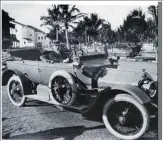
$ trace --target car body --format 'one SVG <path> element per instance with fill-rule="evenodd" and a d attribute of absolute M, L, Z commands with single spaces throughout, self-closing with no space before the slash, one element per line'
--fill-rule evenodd
<path fill-rule="evenodd" d="M 11 98 L 10 89 L 12 94 L 13 91 L 10 86 L 12 82 L 16 81 L 21 84 L 23 91 L 23 97 L 32 98 L 50 103 L 51 100 L 58 108 L 75 112 L 81 114 L 86 117 L 101 117 L 101 115 L 106 126 L 109 131 L 116 136 L 118 136 L 123 139 L 136 139 L 140 137 L 146 131 L 148 127 L 149 118 L 148 111 L 152 115 L 157 115 L 157 83 L 152 78 L 145 70 L 138 72 L 128 70 L 124 70 L 118 69 L 118 60 L 114 61 L 109 59 L 105 54 L 101 54 L 85 55 L 78 57 L 80 61 L 74 61 L 67 63 L 54 63 L 42 62 L 39 57 L 44 54 L 42 50 L 36 49 L 24 49 L 11 52 L 11 55 L 15 57 L 13 61 L 7 61 L 7 65 L 8 69 L 3 73 L 2 80 L 3 85 L 8 85 L 8 91 L 11 102 L 13 99 Z M 133 104 L 137 106 L 142 113 L 143 120 L 142 125 L 141 133 L 135 133 L 133 136 L 120 134 L 111 127 L 106 117 L 107 115 L 107 110 L 113 102 L 117 103 L 122 100 L 124 102 L 128 102 Z M 50 90 L 50 94 L 47 94 L 48 100 L 39 99 L 36 94 L 40 93 L 38 89 L 40 85 L 45 86 Z M 123 121 L 126 120 L 124 115 L 119 117 L 118 120 L 123 126 Z M 23 98 L 22 103 L 15 103 L 16 106 L 22 106 L 25 100 Z M 71 98 L 64 98 L 68 96 Z"/>

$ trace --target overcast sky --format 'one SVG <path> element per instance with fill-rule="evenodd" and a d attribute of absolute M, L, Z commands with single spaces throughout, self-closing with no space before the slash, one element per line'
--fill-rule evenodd
<path fill-rule="evenodd" d="M 145 5 L 140 3 L 140 1 L 136 3 L 131 3 L 129 6 L 128 4 L 131 1 L 128 1 L 127 6 L 126 4 L 116 4 L 118 3 L 112 4 L 101 4 L 103 3 L 97 4 L 80 4 L 75 2 L 76 7 L 82 12 L 90 14 L 91 13 L 97 13 L 99 16 L 100 17 L 111 23 L 112 30 L 113 29 L 117 29 L 116 28 L 123 23 L 123 21 L 128 13 L 134 9 L 136 9 L 141 8 L 148 18 L 150 16 L 147 11 L 148 6 L 152 4 L 154 4 L 147 1 Z M 40 21 L 40 17 L 44 15 L 47 15 L 47 9 L 52 7 L 52 4 L 48 3 L 37 3 L 39 2 L 31 3 L 16 2 L 18 3 L 11 2 L 5 2 L 3 1 L 2 5 L 2 9 L 9 13 L 9 15 L 17 21 L 21 23 L 31 25 L 36 27 L 46 32 L 48 32 L 47 28 L 43 27 L 40 26 L 42 22 Z"/>

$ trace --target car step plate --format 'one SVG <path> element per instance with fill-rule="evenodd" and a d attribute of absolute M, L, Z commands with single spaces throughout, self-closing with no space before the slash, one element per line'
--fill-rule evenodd
<path fill-rule="evenodd" d="M 82 105 L 77 107 L 75 106 L 71 106 L 63 105 L 63 110 L 69 111 L 77 113 L 83 114 L 85 110 L 88 110 L 86 109 L 90 106 L 86 105 Z"/>
<path fill-rule="evenodd" d="M 44 102 L 51 104 L 52 104 L 58 108 L 63 111 L 63 107 L 59 105 L 58 105 L 55 103 L 53 103 L 55 102 L 50 99 L 48 98 L 50 97 L 46 97 L 37 95 L 26 95 L 27 98 L 33 99 Z"/>

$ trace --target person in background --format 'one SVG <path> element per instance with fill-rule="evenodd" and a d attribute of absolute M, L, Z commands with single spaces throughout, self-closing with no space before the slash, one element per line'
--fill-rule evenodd
<path fill-rule="evenodd" d="M 49 62 L 54 63 L 54 62 L 59 63 L 63 63 L 61 62 L 65 63 L 68 63 L 69 62 L 69 58 L 64 59 L 65 57 L 66 56 L 62 53 L 61 52 L 61 46 L 59 41 L 55 41 L 52 46 L 53 50 L 53 51 L 48 54 L 43 55 L 40 57 L 41 61 L 45 62 Z"/>

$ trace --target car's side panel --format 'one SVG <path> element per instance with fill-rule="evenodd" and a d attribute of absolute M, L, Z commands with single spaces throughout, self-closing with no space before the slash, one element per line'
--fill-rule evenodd
<path fill-rule="evenodd" d="M 24 61 L 7 61 L 7 67 L 12 70 L 12 69 L 17 68 L 22 72 L 24 72 L 24 66 L 25 66 L 23 62 Z"/>
<path fill-rule="evenodd" d="M 41 79 L 38 69 L 38 61 L 23 60 L 21 61 L 8 61 L 7 64 L 8 68 L 12 70 L 12 69 L 16 68 L 18 69 L 24 74 L 32 81 L 38 83 L 42 82 L 41 81 Z"/>
<path fill-rule="evenodd" d="M 41 78 L 38 67 L 38 61 L 34 61 L 24 60 L 23 63 L 24 67 L 24 71 L 23 71 L 25 75 L 27 75 L 28 78 L 32 81 L 36 83 L 41 83 Z"/>
<path fill-rule="evenodd" d="M 50 76 L 53 75 L 51 74 L 57 70 L 56 67 L 55 63 L 51 64 L 51 63 L 39 61 L 38 66 L 39 64 L 39 71 L 41 78 L 41 84 L 48 85 Z"/>
<path fill-rule="evenodd" d="M 73 72 L 73 64 L 71 63 L 55 63 L 56 67 L 56 70 L 64 70 L 71 73 Z"/>

